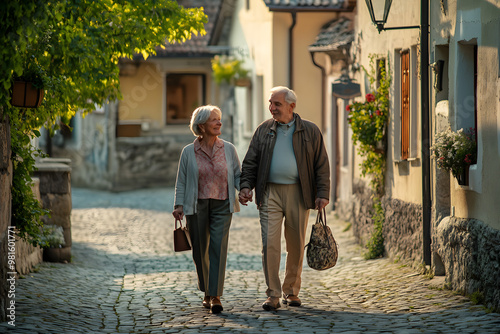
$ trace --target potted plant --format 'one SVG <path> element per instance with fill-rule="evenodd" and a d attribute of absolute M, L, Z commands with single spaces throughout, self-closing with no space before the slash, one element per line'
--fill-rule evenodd
<path fill-rule="evenodd" d="M 245 87 L 250 85 L 249 70 L 242 68 L 243 61 L 230 56 L 222 56 L 216 55 L 212 60 L 212 67 L 214 79 L 217 84 L 225 83 L 228 84 Z"/>
<path fill-rule="evenodd" d="M 436 136 L 435 144 L 430 148 L 433 152 L 432 158 L 435 158 L 438 168 L 452 173 L 452 174 L 460 185 L 468 185 L 468 171 L 470 165 L 476 163 L 477 157 L 477 150 L 474 133 L 474 129 L 470 128 L 468 132 L 465 132 L 463 128 L 454 133 L 449 127 L 446 131 L 438 133 Z"/>
<path fill-rule="evenodd" d="M 65 245 L 65 240 L 62 226 L 52 225 L 44 225 L 42 233 L 43 257 L 43 261 L 54 262 L 65 262 L 69 260 L 65 258 L 64 252 L 61 251 Z"/>
<path fill-rule="evenodd" d="M 40 106 L 44 98 L 45 74 L 43 68 L 37 63 L 35 59 L 32 59 L 32 62 L 28 63 L 22 75 L 14 79 L 12 90 L 11 105 L 18 107 L 29 108 L 35 108 Z"/>

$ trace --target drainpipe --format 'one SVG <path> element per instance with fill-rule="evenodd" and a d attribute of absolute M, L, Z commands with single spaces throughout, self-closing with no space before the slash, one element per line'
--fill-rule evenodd
<path fill-rule="evenodd" d="M 422 113 L 421 117 L 422 151 L 422 182 L 423 230 L 423 249 L 424 261 L 426 265 L 431 265 L 431 222 L 432 211 L 430 180 L 430 138 L 429 99 L 429 45 L 429 0 L 421 0 L 421 22 L 420 26 L 421 46 L 420 66 L 421 72 L 421 103 Z"/>
<path fill-rule="evenodd" d="M 291 11 L 292 20 L 292 24 L 289 29 L 289 71 L 288 69 L 289 77 L 288 79 L 289 83 L 289 88 L 293 90 L 293 65 L 294 61 L 293 52 L 293 31 L 296 24 L 296 13 L 294 10 L 292 13 Z"/>
<path fill-rule="evenodd" d="M 326 131 L 326 123 L 325 104 L 325 84 L 326 70 L 321 65 L 317 64 L 314 58 L 314 56 L 315 52 L 311 51 L 310 50 L 311 60 L 312 58 L 312 63 L 321 70 L 321 129 L 323 133 Z"/>
<path fill-rule="evenodd" d="M 335 104 L 335 113 L 331 117 L 331 131 L 330 135 L 331 139 L 330 144 L 332 144 L 330 171 L 331 177 L 331 192 L 330 197 L 332 205 L 332 210 L 335 210 L 337 182 L 337 159 L 338 151 L 337 147 L 338 143 L 338 132 L 336 120 L 337 115 L 336 102 L 337 99 L 333 97 L 333 101 Z M 325 68 L 320 65 L 316 62 L 314 58 L 315 52 L 310 51 L 311 58 L 313 64 L 321 70 L 321 129 L 324 134 L 327 130 L 326 121 L 326 105 L 325 101 L 326 83 L 326 72 Z"/>

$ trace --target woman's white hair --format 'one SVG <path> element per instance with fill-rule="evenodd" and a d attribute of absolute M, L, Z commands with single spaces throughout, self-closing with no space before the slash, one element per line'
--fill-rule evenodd
<path fill-rule="evenodd" d="M 295 103 L 296 105 L 297 101 L 297 97 L 294 91 L 284 86 L 277 86 L 275 87 L 274 87 L 270 90 L 271 94 L 280 93 L 284 93 L 285 95 L 285 100 L 288 104 Z"/>
<path fill-rule="evenodd" d="M 211 105 L 206 105 L 198 107 L 194 110 L 192 115 L 189 127 L 192 132 L 195 136 L 201 136 L 202 134 L 200 130 L 199 126 L 206 123 L 210 117 L 212 111 L 216 111 L 221 117 L 222 113 L 219 107 Z"/>

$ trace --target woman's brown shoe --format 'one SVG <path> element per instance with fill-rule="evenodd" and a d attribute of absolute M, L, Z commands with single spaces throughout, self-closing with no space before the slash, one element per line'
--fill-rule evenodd
<path fill-rule="evenodd" d="M 205 296 L 203 301 L 202 304 L 204 308 L 210 309 L 210 301 L 211 297 L 209 296 Z"/>
<path fill-rule="evenodd" d="M 213 314 L 217 314 L 221 312 L 223 309 L 221 302 L 219 297 L 211 297 L 210 304 L 211 310 Z"/>

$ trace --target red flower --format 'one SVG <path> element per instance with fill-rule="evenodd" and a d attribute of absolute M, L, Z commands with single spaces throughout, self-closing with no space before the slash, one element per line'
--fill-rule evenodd
<path fill-rule="evenodd" d="M 378 111 L 377 109 L 376 114 L 379 116 L 382 114 L 379 109 Z"/>
<path fill-rule="evenodd" d="M 346 111 L 350 111 L 351 105 L 347 105 L 346 107 Z"/>
<path fill-rule="evenodd" d="M 367 102 L 373 102 L 375 99 L 374 95 L 370 93 L 366 94 L 365 98 Z"/>

